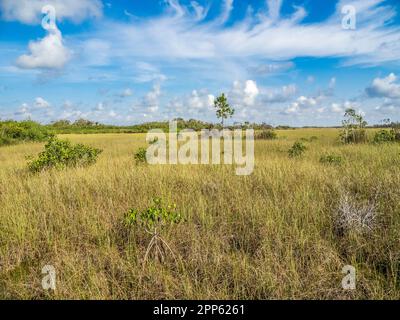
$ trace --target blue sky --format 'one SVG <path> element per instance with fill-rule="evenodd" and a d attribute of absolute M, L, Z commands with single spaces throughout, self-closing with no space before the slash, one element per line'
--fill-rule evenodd
<path fill-rule="evenodd" d="M 386 117 L 400 122 L 400 83 L 399 77 L 400 37 L 400 3 L 396 0 L 248 0 L 195 0 L 122 0 L 118 1 L 98 0 L 0 0 L 0 119 L 31 119 L 46 123 L 60 119 L 84 118 L 105 123 L 124 125 L 178 117 L 216 121 L 213 106 L 214 97 L 224 92 L 237 111 L 230 122 L 263 122 L 298 126 L 309 125 L 339 125 L 346 108 L 351 107 L 363 112 L 370 123 L 378 123 Z M 46 30 L 42 26 L 42 7 L 51 5 L 55 10 L 55 27 Z M 344 28 L 342 22 L 352 22 L 341 10 L 354 8 L 354 29 Z"/>

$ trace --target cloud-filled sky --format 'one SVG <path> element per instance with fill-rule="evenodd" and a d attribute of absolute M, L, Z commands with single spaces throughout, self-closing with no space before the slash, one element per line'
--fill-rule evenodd
<path fill-rule="evenodd" d="M 171 119 L 177 117 L 216 121 L 213 105 L 214 97 L 224 92 L 236 110 L 231 122 L 261 122 L 299 126 L 308 125 L 336 125 L 340 123 L 345 109 L 351 107 L 363 112 L 370 123 L 378 123 L 385 118 L 400 122 L 400 2 L 396 0 L 176 0 L 0 0 L 0 119 L 31 119 L 46 123 L 57 120 L 84 118 L 105 123 L 126 125 L 148 121 Z M 54 12 L 55 24 L 50 23 Z"/>

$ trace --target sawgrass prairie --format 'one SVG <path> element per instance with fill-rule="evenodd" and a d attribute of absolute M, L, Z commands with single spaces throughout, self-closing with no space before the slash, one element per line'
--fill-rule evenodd
<path fill-rule="evenodd" d="M 297 129 L 277 131 L 278 139 L 270 141 L 255 140 L 255 168 L 250 176 L 235 176 L 235 165 L 150 165 L 134 163 L 134 152 L 147 145 L 144 134 L 109 134 L 67 135 L 59 137 L 104 149 L 96 164 L 86 167 L 46 171 L 36 174 L 27 172 L 27 157 L 43 150 L 42 142 L 0 147 L 0 298 L 27 299 L 314 299 L 400 299 L 400 144 L 378 144 L 342 145 L 338 139 L 339 130 L 334 129 Z M 163 260 L 144 257 L 151 237 L 139 228 L 129 228 L 124 223 L 124 215 L 130 208 L 146 209 L 154 197 L 161 197 L 165 203 L 174 204 L 185 219 L 181 223 L 167 226 L 160 233 L 173 252 L 167 251 Z M 338 221 L 343 198 L 350 203 L 345 204 L 357 212 L 369 205 L 374 218 L 368 228 L 343 228 L 345 221 Z M 42 289 L 42 268 L 46 265 L 54 266 L 56 273 L 56 290 Z M 343 268 L 347 264 L 356 269 L 356 290 L 344 290 L 342 286 Z M 288 157 L 288 149 L 301 138 L 307 147 L 304 156 L 295 159 Z M 342 164 L 320 163 L 320 157 L 327 154 L 335 154 L 342 158 Z"/>

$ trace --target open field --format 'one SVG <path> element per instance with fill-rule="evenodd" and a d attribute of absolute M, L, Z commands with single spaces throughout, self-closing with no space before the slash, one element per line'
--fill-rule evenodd
<path fill-rule="evenodd" d="M 43 148 L 42 142 L 0 147 L 0 298 L 147 299 L 165 298 L 172 299 L 327 299 L 331 298 L 346 299 L 400 299 L 400 144 L 380 144 L 342 145 L 337 141 L 338 129 L 300 129 L 278 131 L 279 140 L 267 141 L 256 140 L 255 149 L 255 169 L 251 176 L 235 176 L 234 166 L 188 165 L 171 166 L 136 165 L 132 155 L 138 148 L 146 146 L 145 134 L 110 134 L 61 136 L 76 142 L 82 142 L 104 150 L 96 164 L 89 167 L 29 174 L 26 169 L 26 156 L 39 153 Z M 167 202 L 176 204 L 186 221 L 165 228 L 162 235 L 176 256 L 176 260 L 168 253 L 164 262 L 151 259 L 142 264 L 150 236 L 144 232 L 123 225 L 124 214 L 131 208 L 146 209 L 154 197 L 161 197 Z M 362 231 L 338 228 L 337 210 L 346 195 L 359 206 L 374 205 L 374 222 L 370 228 Z M 57 287 L 55 292 L 44 291 L 41 285 L 43 265 L 53 265 L 57 273 Z M 297 139 L 317 136 L 317 140 L 305 143 L 308 148 L 303 158 L 291 160 L 286 152 Z M 357 289 L 348 291 L 342 289 L 342 269 L 346 264 L 356 267 Z M 340 154 L 345 161 L 340 166 L 320 163 L 320 157 L 327 153 Z"/>

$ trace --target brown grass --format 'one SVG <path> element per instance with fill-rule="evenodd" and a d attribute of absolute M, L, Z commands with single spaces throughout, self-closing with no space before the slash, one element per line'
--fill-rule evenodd
<path fill-rule="evenodd" d="M 375 145 L 341 146 L 336 139 L 338 131 L 327 129 L 279 131 L 277 141 L 256 141 L 256 165 L 252 176 L 236 176 L 232 166 L 165 166 L 136 165 L 132 155 L 137 149 L 146 145 L 144 135 L 112 134 L 67 136 L 74 142 L 82 142 L 104 149 L 97 163 L 90 167 L 30 174 L 26 170 L 26 156 L 41 151 L 44 144 L 24 144 L 0 148 L 0 297 L 23 299 L 157 299 L 281 299 L 400 299 L 400 145 Z M 176 205 L 187 221 L 164 229 L 162 235 L 177 256 L 177 262 L 168 254 L 163 262 L 150 259 L 142 272 L 144 255 L 150 238 L 144 231 L 127 228 L 123 223 L 124 214 L 131 208 L 145 209 L 156 195 Z M 366 233 L 337 229 L 334 218 L 345 192 L 361 203 L 376 197 L 377 227 Z M 300 137 L 318 136 L 319 140 L 307 143 L 308 150 L 302 159 L 288 159 L 287 150 Z M 48 263 L 57 269 L 56 292 L 43 291 L 41 268 Z M 345 291 L 341 287 L 343 265 L 353 265 L 357 270 L 357 290 Z M 330 166 L 319 163 L 320 155 L 331 152 L 340 155 L 346 160 L 342 166 Z"/>

